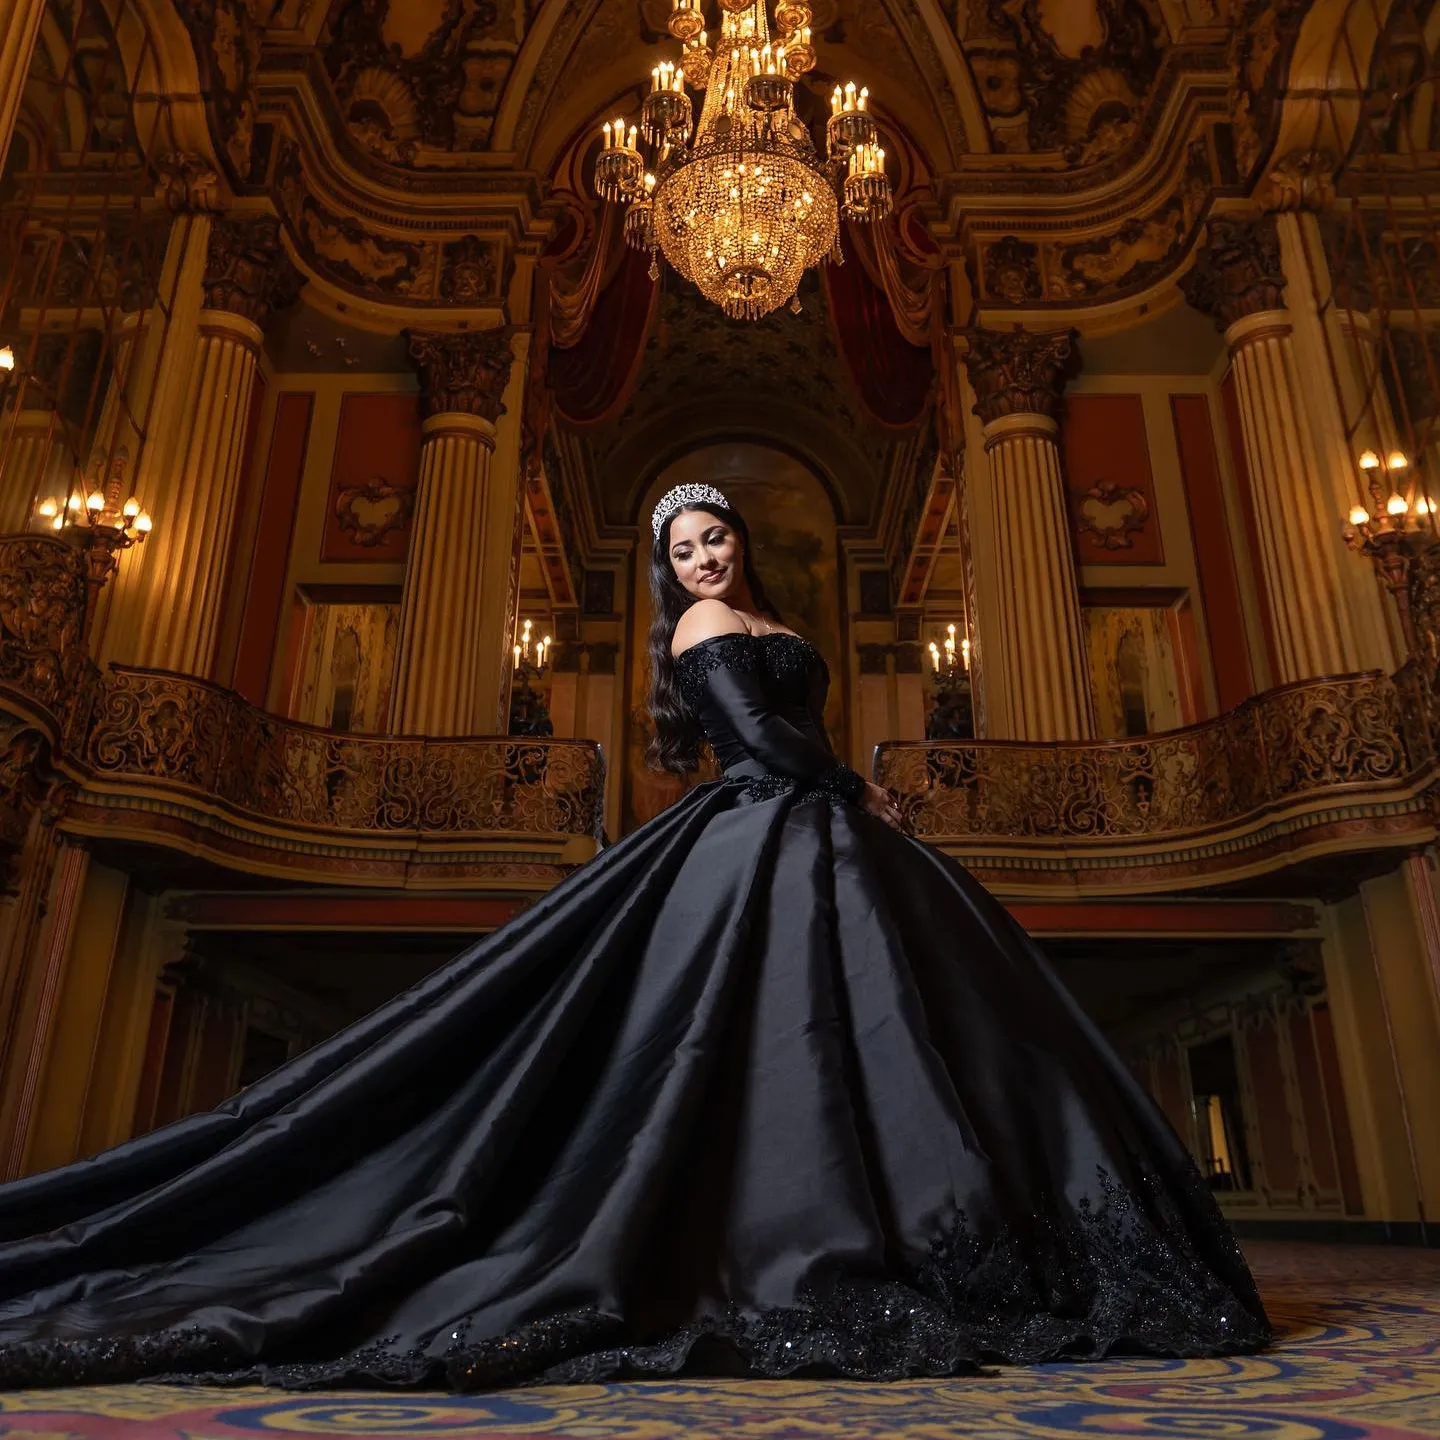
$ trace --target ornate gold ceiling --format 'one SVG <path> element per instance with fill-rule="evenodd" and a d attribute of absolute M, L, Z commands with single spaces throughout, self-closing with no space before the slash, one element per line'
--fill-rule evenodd
<path fill-rule="evenodd" d="M 637 77 L 675 45 L 663 31 L 669 0 L 270 0 L 146 0 L 170 90 L 195 74 L 219 165 L 240 206 L 276 210 L 318 301 L 387 323 L 421 305 L 459 321 L 491 322 L 523 300 L 535 262 L 558 233 L 572 254 L 594 229 L 587 170 L 600 116 L 638 102 Z M 1102 307 L 1132 311 L 1184 264 L 1211 205 L 1244 196 L 1260 172 L 1281 122 L 1292 53 L 1323 69 L 1324 34 L 1297 48 L 1303 28 L 1334 28 L 1347 0 L 817 0 L 814 22 L 821 65 L 806 79 L 819 101 L 839 77 L 869 84 L 894 163 L 902 248 L 954 266 L 957 312 L 1064 317 Z"/>

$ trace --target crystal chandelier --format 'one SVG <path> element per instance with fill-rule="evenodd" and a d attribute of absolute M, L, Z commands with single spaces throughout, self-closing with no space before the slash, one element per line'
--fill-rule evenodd
<path fill-rule="evenodd" d="M 620 118 L 603 125 L 603 147 L 596 164 L 595 185 L 601 199 L 626 204 L 625 234 L 629 244 L 652 253 L 651 277 L 658 279 L 657 248 L 677 271 L 733 318 L 758 318 L 789 300 L 798 309 L 797 289 L 805 270 L 838 251 L 838 218 L 872 221 L 888 215 L 893 200 L 867 92 L 851 84 L 834 89 L 823 161 L 794 106 L 794 81 L 815 66 L 810 7 L 795 0 L 776 0 L 773 30 L 764 0 L 720 0 L 721 26 L 717 45 L 710 47 L 702 0 L 674 0 L 668 29 L 682 44 L 681 60 L 655 66 L 637 127 Z M 705 94 L 698 122 L 687 86 Z M 654 156 L 648 167 L 640 150 L 642 141 Z"/>

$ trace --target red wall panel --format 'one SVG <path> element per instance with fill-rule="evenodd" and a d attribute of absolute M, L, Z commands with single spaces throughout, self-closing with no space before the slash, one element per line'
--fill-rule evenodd
<path fill-rule="evenodd" d="M 283 611 L 285 584 L 304 469 L 314 398 L 313 392 L 285 392 L 279 396 L 249 576 L 232 687 L 253 704 L 264 706 Z"/>
<path fill-rule="evenodd" d="M 1243 607 L 1232 553 L 1209 405 L 1205 395 L 1171 395 L 1171 405 L 1202 599 L 1211 643 L 1211 656 L 1220 710 L 1230 710 L 1256 692 L 1243 619 Z"/>
<path fill-rule="evenodd" d="M 1079 394 L 1068 398 L 1061 436 L 1065 473 L 1076 543 L 1076 560 L 1083 564 L 1163 564 L 1164 554 L 1141 397 L 1134 394 Z M 1137 518 L 1137 528 L 1126 530 L 1119 522 L 1126 515 Z"/>

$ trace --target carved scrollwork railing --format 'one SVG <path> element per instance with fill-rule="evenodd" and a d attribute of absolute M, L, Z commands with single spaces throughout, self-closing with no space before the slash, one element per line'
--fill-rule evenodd
<path fill-rule="evenodd" d="M 1079 841 L 1155 840 L 1232 824 L 1275 807 L 1404 781 L 1434 758 L 1420 725 L 1424 706 L 1388 677 L 1375 673 L 1291 685 L 1266 693 L 1207 723 L 1140 739 L 1078 743 L 970 742 L 896 743 L 878 747 L 876 780 L 896 792 L 912 832 L 931 841 L 950 842 L 1003 837 Z"/>
<path fill-rule="evenodd" d="M 59 537 L 25 535 L 0 538 L 0 686 L 21 699 L 26 709 L 58 727 L 64 721 L 76 693 L 83 687 L 90 665 L 83 648 L 81 630 L 86 607 L 86 581 L 82 555 Z"/>
<path fill-rule="evenodd" d="M 597 836 L 604 792 L 600 754 L 593 742 L 505 737 L 480 737 L 449 740 L 344 734 L 292 722 L 257 709 L 227 690 L 174 673 L 115 667 L 96 690 L 85 730 L 83 766 L 93 778 L 162 783 L 213 799 L 247 816 L 288 826 L 379 834 L 414 832 L 454 836 L 478 833 Z"/>
<path fill-rule="evenodd" d="M 215 684 L 168 672 L 112 667 L 102 672 L 86 655 L 81 628 L 87 597 L 83 554 L 60 539 L 44 536 L 0 536 L 0 786 L 0 860 L 20 843 L 39 795 L 55 780 L 75 787 L 81 804 L 123 791 L 161 797 L 196 824 L 219 806 L 242 828 L 261 828 L 328 843 L 337 838 L 361 844 L 408 837 L 459 844 L 506 837 L 568 841 L 572 837 L 600 839 L 603 822 L 604 761 L 594 742 L 506 737 L 443 739 L 354 735 L 301 724 L 260 710 Z"/>

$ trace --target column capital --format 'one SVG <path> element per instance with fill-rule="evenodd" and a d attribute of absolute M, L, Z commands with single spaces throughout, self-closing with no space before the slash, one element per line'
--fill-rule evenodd
<path fill-rule="evenodd" d="M 281 242 L 279 220 L 269 216 L 216 216 L 212 224 L 202 285 L 205 309 L 236 314 L 263 329 L 271 313 L 295 302 L 304 279 L 292 264 Z"/>
<path fill-rule="evenodd" d="M 513 327 L 503 326 L 485 330 L 445 332 L 406 331 L 410 356 L 418 372 L 426 416 L 460 413 L 476 416 L 493 424 L 506 412 L 502 397 L 509 380 L 514 357 L 512 347 Z"/>
<path fill-rule="evenodd" d="M 1080 370 L 1080 356 L 1077 345 L 1078 332 L 1072 329 L 1040 332 L 1023 330 L 997 331 L 974 327 L 961 332 L 968 346 L 965 364 L 977 399 L 973 410 L 986 424 L 1011 415 L 1041 415 L 1053 421 L 1058 416 L 1065 385 Z"/>
<path fill-rule="evenodd" d="M 1285 283 L 1275 218 L 1267 215 L 1256 218 L 1214 217 L 1207 222 L 1205 243 L 1199 248 L 1194 266 L 1178 283 L 1189 305 L 1212 317 L 1222 331 L 1247 316 L 1261 312 L 1283 310 Z"/>

